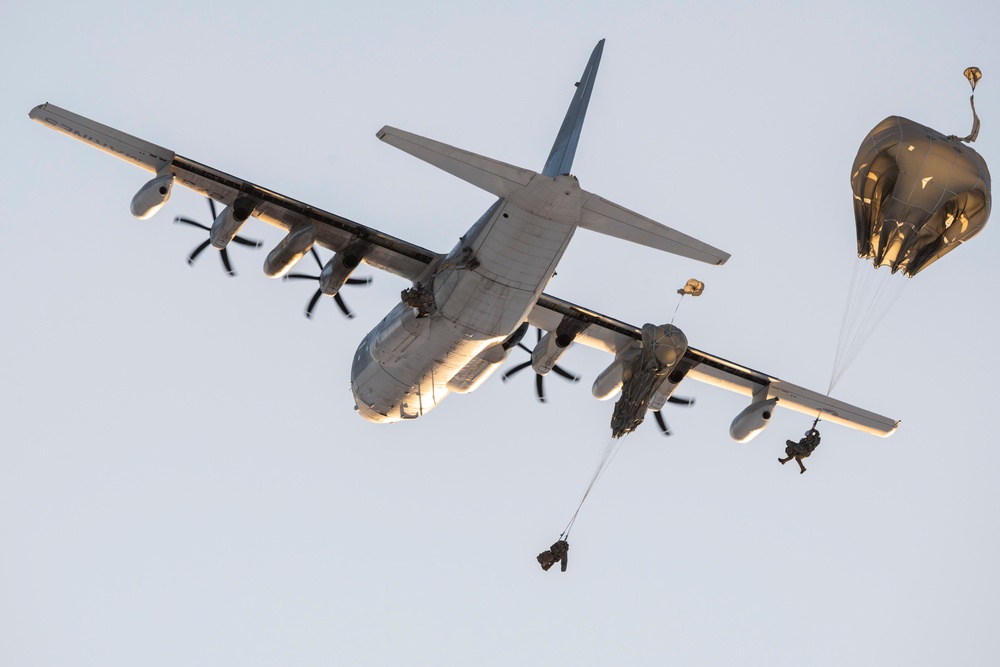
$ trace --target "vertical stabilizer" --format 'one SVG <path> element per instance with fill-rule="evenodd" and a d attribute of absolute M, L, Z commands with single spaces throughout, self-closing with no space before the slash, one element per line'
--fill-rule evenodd
<path fill-rule="evenodd" d="M 605 40 L 601 39 L 596 46 L 580 80 L 577 84 L 577 89 L 541 174 L 545 176 L 553 177 L 571 172 L 572 165 L 601 57 Z"/>

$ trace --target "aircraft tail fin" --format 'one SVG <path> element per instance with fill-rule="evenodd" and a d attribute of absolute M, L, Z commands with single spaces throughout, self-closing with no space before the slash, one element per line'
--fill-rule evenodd
<path fill-rule="evenodd" d="M 523 187 L 528 183 L 535 172 L 510 165 L 390 127 L 385 125 L 377 134 L 378 138 L 474 185 L 502 197 L 507 197 L 518 186 Z M 580 79 L 576 86 L 576 90 L 541 174 L 550 177 L 570 173 L 603 52 L 605 40 L 601 39 L 595 47 Z"/>
<path fill-rule="evenodd" d="M 498 197 L 523 202 L 526 191 L 538 185 L 531 182 L 540 175 L 533 171 L 512 165 L 385 125 L 376 133 L 379 139 Z M 582 200 L 579 219 L 574 221 L 579 227 L 638 244 L 715 265 L 724 264 L 731 256 L 725 252 L 591 193 L 577 190 Z M 541 175 L 547 180 L 568 174 L 572 165 L 603 50 L 604 40 L 600 40 L 592 53 Z"/>
<path fill-rule="evenodd" d="M 596 45 L 580 80 L 576 85 L 576 91 L 545 165 L 541 171 L 542 175 L 552 177 L 570 173 L 596 77 L 605 42 L 603 38 Z"/>

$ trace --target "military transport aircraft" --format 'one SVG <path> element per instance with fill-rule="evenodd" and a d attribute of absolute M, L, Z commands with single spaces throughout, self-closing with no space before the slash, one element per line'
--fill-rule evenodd
<path fill-rule="evenodd" d="M 44 103 L 29 112 L 32 119 L 156 174 L 133 198 L 130 211 L 140 220 L 152 216 L 166 203 L 175 182 L 225 205 L 210 229 L 210 244 L 223 252 L 251 216 L 288 232 L 265 260 L 264 273 L 280 278 L 317 245 L 335 252 L 318 277 L 321 293 L 334 297 L 361 262 L 411 280 L 400 301 L 361 342 L 353 360 L 351 386 L 358 413 L 372 423 L 414 419 L 430 411 L 450 394 L 472 392 L 500 367 L 531 325 L 544 332 L 531 352 L 531 365 L 539 377 L 549 373 L 572 342 L 581 343 L 611 353 L 615 359 L 594 381 L 592 395 L 603 401 L 621 393 L 612 418 L 612 434 L 618 438 L 639 425 L 648 411 L 659 412 L 685 377 L 746 394 L 751 402 L 733 421 L 729 432 L 736 441 L 749 441 L 766 427 L 776 405 L 883 437 L 895 432 L 898 422 L 690 347 L 682 331 L 671 325 L 636 327 L 543 293 L 576 229 L 583 228 L 710 264 L 723 265 L 729 254 L 582 189 L 571 169 L 604 46 L 602 39 L 592 53 L 542 172 L 517 167 L 387 126 L 376 132 L 381 140 L 495 195 L 498 199 L 461 238 L 449 253 L 436 253 L 256 185 L 55 106 Z"/>

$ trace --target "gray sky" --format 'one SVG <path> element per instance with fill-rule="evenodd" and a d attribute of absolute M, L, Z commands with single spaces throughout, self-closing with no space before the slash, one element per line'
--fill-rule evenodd
<path fill-rule="evenodd" d="M 0 47 L 5 87 L 0 122 L 5 158 L 0 166 L 2 356 L 0 470 L 0 665 L 623 664 L 991 665 L 998 653 L 997 449 L 990 429 L 998 358 L 995 340 L 996 225 L 914 279 L 834 395 L 904 421 L 896 436 L 883 440 L 830 425 L 804 476 L 774 460 L 811 420 L 783 410 L 752 444 L 733 443 L 727 427 L 746 399 L 692 382 L 677 393 L 698 398 L 695 408 L 666 411 L 676 436 L 663 439 L 651 422 L 629 437 L 573 528 L 571 571 L 542 573 L 533 559 L 564 527 L 606 441 L 612 404 L 593 401 L 588 386 L 611 359 L 576 345 L 561 362 L 587 379 L 576 386 L 551 377 L 548 406 L 535 402 L 530 374 L 449 399 L 422 421 L 377 427 L 353 415 L 348 382 L 352 350 L 407 285 L 373 270 L 374 285 L 343 293 L 359 317 L 348 322 L 326 301 L 310 323 L 301 314 L 312 287 L 269 281 L 259 273 L 264 252 L 232 251 L 239 278 L 230 280 L 210 253 L 189 270 L 183 258 L 204 236 L 170 222 L 175 215 L 209 218 L 205 201 L 179 188 L 156 219 L 135 221 L 127 205 L 147 174 L 28 121 L 33 105 L 52 102 L 246 179 L 436 250 L 447 250 L 491 202 L 491 197 L 377 141 L 373 132 L 386 123 L 525 167 L 540 169 L 593 44 L 608 41 L 574 170 L 583 187 L 733 253 L 730 264 L 718 269 L 580 231 L 547 291 L 634 324 L 669 321 L 679 287 L 692 276 L 707 282 L 705 296 L 684 302 L 677 319 L 692 345 L 820 391 L 826 388 L 854 260 L 854 225 L 848 174 L 859 143 L 877 122 L 894 113 L 960 136 L 972 126 L 963 68 L 977 64 L 985 72 L 975 100 L 984 126 L 975 148 L 993 165 L 1000 155 L 1000 57 L 996 2 L 875 3 L 850 0 L 814 7 L 796 3 L 525 3 L 370 3 L 348 7 L 296 3 L 96 3 L 98 8 L 22 2 L 0 9 Z M 280 235 L 257 222 L 244 233 L 275 243 Z"/>

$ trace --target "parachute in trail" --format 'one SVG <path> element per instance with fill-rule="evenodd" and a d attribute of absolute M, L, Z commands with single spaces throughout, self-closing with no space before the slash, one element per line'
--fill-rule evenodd
<path fill-rule="evenodd" d="M 991 209 L 990 176 L 984 159 L 958 137 L 945 135 L 921 124 L 898 116 L 890 116 L 877 125 L 863 141 L 854 163 L 851 176 L 857 232 L 857 250 L 859 257 L 871 259 L 875 268 L 886 266 L 894 273 L 901 270 L 907 277 L 912 277 L 959 245 L 979 233 L 986 224 Z"/>

